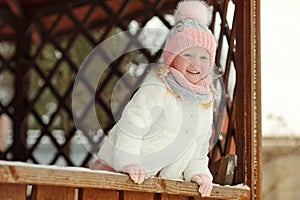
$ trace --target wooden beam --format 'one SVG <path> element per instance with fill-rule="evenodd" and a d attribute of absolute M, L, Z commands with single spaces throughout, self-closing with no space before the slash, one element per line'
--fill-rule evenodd
<path fill-rule="evenodd" d="M 41 165 L 28 164 L 20 162 L 16 162 L 0 161 L 0 184 L 33 185 L 46 185 L 47 187 L 80 188 L 88 188 L 116 191 L 123 191 L 127 195 L 126 191 L 142 193 L 147 196 L 152 194 L 145 194 L 148 193 L 158 194 L 157 193 L 173 195 L 179 195 L 199 197 L 198 188 L 197 183 L 161 179 L 157 178 L 151 178 L 147 180 L 142 184 L 139 185 L 132 182 L 127 175 L 106 172 L 96 171 L 84 168 L 74 167 L 61 167 Z M 214 185 L 211 197 L 213 199 L 238 199 L 242 197 L 246 199 L 250 197 L 250 189 L 246 186 L 224 186 Z M 70 194 L 68 191 L 74 191 L 72 190 L 67 190 L 66 194 Z M 89 193 L 84 195 L 91 195 L 91 190 Z"/>
<path fill-rule="evenodd" d="M 21 5 L 19 1 L 17 0 L 3 0 L 7 5 L 11 11 L 17 18 L 21 18 L 24 17 L 24 13 Z"/>

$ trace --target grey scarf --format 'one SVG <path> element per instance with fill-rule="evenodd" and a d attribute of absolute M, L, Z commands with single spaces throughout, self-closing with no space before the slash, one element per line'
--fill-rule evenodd
<path fill-rule="evenodd" d="M 165 78 L 166 81 L 169 86 L 173 92 L 177 94 L 180 97 L 187 100 L 194 101 L 204 102 L 207 101 L 210 94 L 198 94 L 183 87 L 178 84 L 170 72 Z"/>

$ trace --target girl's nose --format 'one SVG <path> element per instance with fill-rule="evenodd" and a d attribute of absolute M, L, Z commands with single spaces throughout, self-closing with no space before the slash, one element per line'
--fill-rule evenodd
<path fill-rule="evenodd" d="M 199 66 L 199 62 L 196 60 L 198 59 L 192 58 L 191 61 L 190 61 L 192 65 L 196 67 L 197 66 Z"/>
<path fill-rule="evenodd" d="M 200 67 L 200 62 L 196 60 L 193 60 L 191 63 L 194 68 L 200 70 L 201 66 Z"/>

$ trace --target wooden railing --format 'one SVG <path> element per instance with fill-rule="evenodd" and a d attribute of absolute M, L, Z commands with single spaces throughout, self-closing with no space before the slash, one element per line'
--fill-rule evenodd
<path fill-rule="evenodd" d="M 27 199 L 48 200 L 97 200 L 101 199 L 106 200 L 150 200 L 171 200 L 176 199 L 183 200 L 214 199 L 250 199 L 250 189 L 246 186 L 224 186 L 214 185 L 211 196 L 206 198 L 202 198 L 197 191 L 198 186 L 194 183 L 183 182 L 183 181 L 168 180 L 156 178 L 151 178 L 139 185 L 132 182 L 127 175 L 98 171 L 94 171 L 89 169 L 76 167 L 63 167 L 43 165 L 37 165 L 19 162 L 0 161 L 0 200 L 23 200 Z"/>

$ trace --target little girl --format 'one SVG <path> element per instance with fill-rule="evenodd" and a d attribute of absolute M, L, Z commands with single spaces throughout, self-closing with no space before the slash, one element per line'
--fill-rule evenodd
<path fill-rule="evenodd" d="M 209 196 L 212 189 L 212 176 L 208 168 L 209 140 L 212 132 L 213 112 L 213 104 L 215 96 L 212 80 L 212 71 L 216 48 L 216 41 L 208 27 L 211 19 L 211 13 L 207 4 L 203 1 L 191 0 L 180 1 L 174 14 L 176 22 L 175 26 L 171 29 L 166 41 L 163 52 L 164 60 L 164 65 L 151 70 L 144 82 L 125 108 L 120 119 L 112 129 L 103 143 L 98 154 L 99 160 L 94 163 L 91 169 L 114 171 L 128 174 L 134 182 L 140 184 L 149 177 L 157 177 L 169 179 L 178 179 L 196 182 L 199 186 L 199 193 L 203 196 Z"/>

